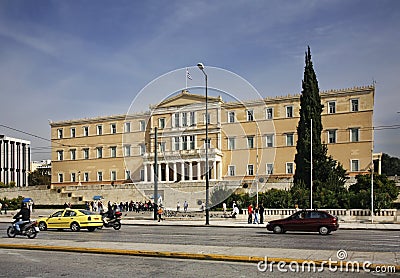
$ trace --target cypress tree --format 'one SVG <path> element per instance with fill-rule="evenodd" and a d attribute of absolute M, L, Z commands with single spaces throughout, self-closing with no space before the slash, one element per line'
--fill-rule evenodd
<path fill-rule="evenodd" d="M 311 167 L 310 163 L 311 155 L 310 147 L 311 141 L 311 129 L 312 129 L 313 149 L 313 161 L 314 167 L 326 160 L 326 147 L 322 145 L 321 140 L 322 125 L 321 116 L 323 109 L 319 92 L 318 81 L 315 74 L 311 57 L 310 46 L 305 54 L 305 63 L 304 78 L 302 82 L 302 92 L 300 98 L 300 118 L 297 130 L 298 139 L 297 140 L 295 160 L 296 168 L 294 176 L 294 182 L 295 186 L 300 186 L 309 187 L 311 179 L 310 174 Z M 312 128 L 311 127 L 311 118 L 312 120 Z"/>

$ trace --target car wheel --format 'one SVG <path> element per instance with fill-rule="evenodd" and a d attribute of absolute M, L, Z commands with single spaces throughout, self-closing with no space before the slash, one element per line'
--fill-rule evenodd
<path fill-rule="evenodd" d="M 80 231 L 80 227 L 78 223 L 74 222 L 72 223 L 71 223 L 70 227 L 72 231 L 76 232 Z"/>
<path fill-rule="evenodd" d="M 278 225 L 273 227 L 273 231 L 276 235 L 277 234 L 283 233 L 283 228 L 280 226 Z"/>
<path fill-rule="evenodd" d="M 330 232 L 329 228 L 325 226 L 321 226 L 319 229 L 319 234 L 324 235 L 328 235 Z"/>
<path fill-rule="evenodd" d="M 41 221 L 38 225 L 39 230 L 42 231 L 46 231 L 47 229 L 47 224 L 46 223 L 42 221 L 42 223 Z"/>
<path fill-rule="evenodd" d="M 88 227 L 88 231 L 90 232 L 94 232 L 96 229 L 96 227 Z"/>

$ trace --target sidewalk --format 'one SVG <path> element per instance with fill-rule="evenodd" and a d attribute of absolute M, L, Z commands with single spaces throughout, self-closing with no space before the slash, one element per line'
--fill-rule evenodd
<path fill-rule="evenodd" d="M 93 253 L 141 256 L 189 259 L 197 259 L 221 261 L 230 261 L 252 263 L 256 265 L 261 261 L 274 262 L 275 266 L 280 262 L 299 265 L 312 263 L 316 266 L 328 267 L 328 263 L 333 267 L 345 267 L 348 262 L 351 266 L 356 263 L 362 271 L 363 265 L 370 270 L 374 270 L 378 267 L 392 267 L 396 272 L 400 272 L 400 252 L 367 252 L 349 251 L 341 262 L 338 258 L 338 250 L 315 250 L 268 248 L 253 248 L 230 246 L 214 246 L 192 245 L 158 244 L 123 242 L 109 242 L 93 241 L 85 242 L 65 240 L 52 240 L 40 239 L 40 232 L 38 237 L 32 240 L 21 237 L 17 240 L 8 238 L 4 236 L 0 237 L 0 248 L 11 249 L 23 249 Z M 161 222 L 153 220 L 150 213 L 144 214 L 137 214 L 126 213 L 121 222 L 125 225 L 178 225 L 205 226 L 205 219 L 172 220 L 168 218 Z M 210 226 L 214 226 L 240 228 L 244 227 L 257 229 L 265 229 L 265 224 L 249 224 L 243 219 L 221 218 L 210 218 Z M 340 223 L 340 229 L 365 229 L 400 230 L 400 224 L 364 223 Z M 55 210 L 41 210 L 33 213 L 32 218 L 34 219 L 40 216 L 48 215 Z M 0 215 L 0 222 L 10 222 L 9 220 L 15 212 L 9 212 L 8 215 Z"/>

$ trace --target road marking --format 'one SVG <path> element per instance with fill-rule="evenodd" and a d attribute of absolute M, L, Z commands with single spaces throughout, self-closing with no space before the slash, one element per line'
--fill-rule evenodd
<path fill-rule="evenodd" d="M 396 247 L 400 247 L 400 245 L 398 244 L 372 244 L 370 245 L 377 246 L 387 246 Z"/>

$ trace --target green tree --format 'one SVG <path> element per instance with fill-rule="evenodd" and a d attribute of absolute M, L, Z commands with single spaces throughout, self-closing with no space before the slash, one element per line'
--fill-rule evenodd
<path fill-rule="evenodd" d="M 346 172 L 340 164 L 330 156 L 326 155 L 328 150 L 326 144 L 322 144 L 321 139 L 322 128 L 321 115 L 323 108 L 319 92 L 318 81 L 315 74 L 311 57 L 309 46 L 305 56 L 305 64 L 304 78 L 302 82 L 302 93 L 300 97 L 300 118 L 297 130 L 298 137 L 295 156 L 296 170 L 294 176 L 294 185 L 291 191 L 299 206 L 305 206 L 309 203 L 310 195 L 305 196 L 305 188 L 310 188 L 311 182 L 311 132 L 312 134 L 312 149 L 313 179 L 313 193 L 316 193 L 313 199 L 316 203 L 318 207 L 339 207 L 346 206 L 345 196 L 346 192 L 344 186 L 346 179 Z M 299 187 L 304 189 L 300 191 Z M 299 198 L 307 198 L 303 200 Z"/>
<path fill-rule="evenodd" d="M 393 208 L 393 201 L 396 200 L 400 192 L 399 188 L 396 186 L 394 181 L 390 180 L 384 175 L 378 175 L 374 174 L 374 209 L 379 210 L 385 208 Z M 371 209 L 371 175 L 358 175 L 356 178 L 357 182 L 349 187 L 349 190 L 351 194 L 351 202 L 353 208 L 366 208 Z"/>
<path fill-rule="evenodd" d="M 42 171 L 41 171 L 38 169 L 28 174 L 28 181 L 30 186 L 41 185 L 50 185 L 51 183 L 51 176 Z"/>
<path fill-rule="evenodd" d="M 321 115 L 323 108 L 320 97 L 318 83 L 311 59 L 310 46 L 305 54 L 305 63 L 304 78 L 302 82 L 302 92 L 300 98 L 300 118 L 297 130 L 298 139 L 297 139 L 295 160 L 296 166 L 294 177 L 294 184 L 297 186 L 301 185 L 306 186 L 310 186 L 310 180 L 311 166 L 310 162 L 311 156 L 311 131 L 312 129 L 313 147 L 313 161 L 318 161 L 324 158 L 324 149 L 321 143 L 321 134 L 322 130 Z M 313 120 L 311 129 L 311 118 Z"/>
<path fill-rule="evenodd" d="M 400 176 L 400 159 L 396 157 L 392 157 L 389 155 L 385 153 L 382 154 L 381 164 L 382 170 L 382 174 L 384 174 L 388 176 L 393 176 L 397 175 Z M 374 168 L 377 169 L 377 167 Z"/>

